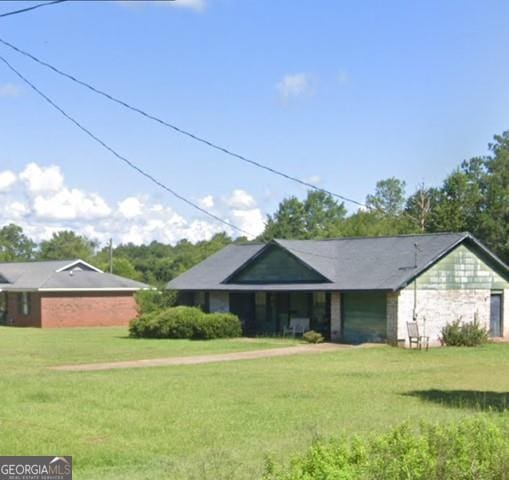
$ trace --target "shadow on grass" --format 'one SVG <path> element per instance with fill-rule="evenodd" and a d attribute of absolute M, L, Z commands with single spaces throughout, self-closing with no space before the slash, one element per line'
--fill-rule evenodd
<path fill-rule="evenodd" d="M 501 412 L 509 410 L 509 392 L 478 391 L 474 390 L 446 390 L 431 389 L 427 390 L 420 390 L 408 392 L 403 395 L 419 398 L 426 401 L 449 407 L 468 409 L 472 409 L 480 411 L 490 411 Z"/>

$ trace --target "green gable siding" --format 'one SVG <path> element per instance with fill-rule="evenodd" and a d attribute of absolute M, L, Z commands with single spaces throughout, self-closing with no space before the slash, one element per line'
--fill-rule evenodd
<path fill-rule="evenodd" d="M 231 277 L 227 283 L 253 284 L 272 283 L 322 283 L 326 281 L 321 275 L 296 258 L 291 254 L 283 249 L 278 247 L 270 247 L 259 256 Z"/>
<path fill-rule="evenodd" d="M 455 289 L 501 289 L 509 287 L 509 283 L 499 274 L 472 251 L 464 245 L 461 245 L 454 250 L 417 278 L 417 289 L 432 289 L 436 290 Z"/>

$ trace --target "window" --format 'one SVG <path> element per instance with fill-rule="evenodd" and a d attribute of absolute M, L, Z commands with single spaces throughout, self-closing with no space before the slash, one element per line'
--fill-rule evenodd
<path fill-rule="evenodd" d="M 30 293 L 27 292 L 23 292 L 18 294 L 18 313 L 26 316 L 30 314 L 31 312 L 31 297 Z"/>

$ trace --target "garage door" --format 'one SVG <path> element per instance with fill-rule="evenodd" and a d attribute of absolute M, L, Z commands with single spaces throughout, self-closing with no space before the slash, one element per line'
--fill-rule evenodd
<path fill-rule="evenodd" d="M 386 293 L 345 293 L 341 295 L 342 301 L 342 308 L 343 340 L 349 343 L 378 342 L 384 342 L 386 338 Z"/>

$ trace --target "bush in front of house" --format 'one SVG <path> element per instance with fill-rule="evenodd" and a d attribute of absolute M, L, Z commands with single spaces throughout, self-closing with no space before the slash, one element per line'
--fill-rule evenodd
<path fill-rule="evenodd" d="M 201 321 L 196 326 L 193 338 L 200 339 L 229 338 L 233 338 L 242 336 L 242 328 L 240 320 L 236 315 L 229 313 L 210 313 L 204 315 Z"/>
<path fill-rule="evenodd" d="M 159 312 L 154 312 L 142 315 L 131 322 L 129 328 L 130 336 L 141 338 L 161 338 L 184 339 L 207 339 L 240 337 L 242 333 L 241 323 L 238 317 L 229 313 L 205 313 L 197 307 L 178 306 L 165 309 Z"/>
<path fill-rule="evenodd" d="M 443 327 L 442 332 L 442 342 L 448 346 L 478 346 L 487 342 L 488 340 L 488 332 L 485 328 L 481 326 L 477 320 L 470 322 L 462 323 L 460 319 L 452 322 Z"/>
<path fill-rule="evenodd" d="M 157 312 L 152 312 L 141 315 L 135 319 L 130 322 L 129 327 L 129 336 L 133 337 L 156 338 L 162 338 L 161 325 L 157 318 Z"/>
<path fill-rule="evenodd" d="M 396 479 L 429 480 L 453 479 L 458 480 L 477 479 L 490 480 L 509 479 L 509 443 L 506 439 L 509 432 L 507 424 L 503 422 L 497 422 L 487 417 L 477 417 L 459 422 L 441 425 L 422 423 L 414 428 L 407 423 L 392 430 L 388 433 L 373 437 L 356 437 L 349 439 L 345 437 L 327 441 L 316 441 L 306 453 L 293 459 L 289 465 L 277 465 L 269 461 L 266 465 L 264 480 L 300 480 L 323 479 L 352 480 L 392 480 Z"/>
<path fill-rule="evenodd" d="M 323 335 L 313 330 L 312 330 L 305 332 L 303 335 L 303 340 L 309 343 L 317 344 L 320 343 L 324 342 L 324 338 Z"/>

